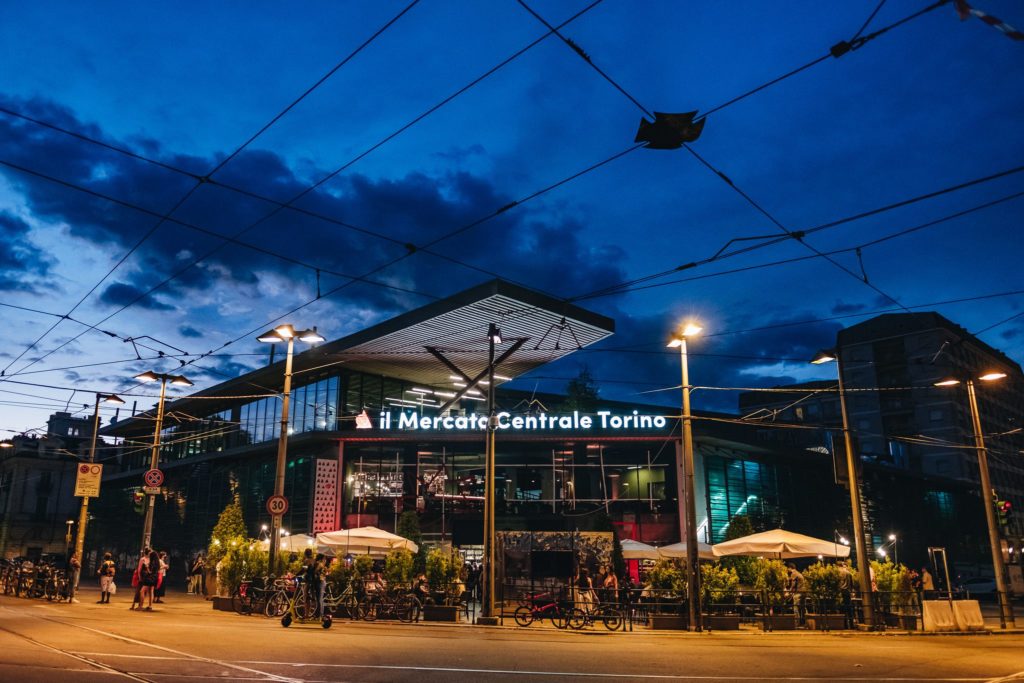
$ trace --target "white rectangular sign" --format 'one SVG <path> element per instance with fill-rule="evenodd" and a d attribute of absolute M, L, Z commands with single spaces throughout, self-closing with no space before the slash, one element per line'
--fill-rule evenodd
<path fill-rule="evenodd" d="M 77 468 L 77 474 L 74 495 L 78 497 L 99 497 L 103 465 L 92 463 L 81 463 Z"/>

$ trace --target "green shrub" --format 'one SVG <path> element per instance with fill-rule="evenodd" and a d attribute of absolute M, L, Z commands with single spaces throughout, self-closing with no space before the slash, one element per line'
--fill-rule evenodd
<path fill-rule="evenodd" d="M 444 591 L 458 578 L 461 567 L 461 562 L 455 561 L 451 553 L 447 550 L 440 548 L 435 548 L 428 553 L 426 559 L 426 576 L 431 590 L 438 591 Z"/>
<path fill-rule="evenodd" d="M 236 500 L 227 505 L 221 513 L 216 524 L 213 529 L 207 552 L 207 563 L 214 565 L 222 559 L 233 546 L 246 542 L 247 538 L 247 532 L 242 513 L 241 504 Z"/>
<path fill-rule="evenodd" d="M 757 558 L 754 565 L 755 573 L 754 587 L 764 595 L 765 599 L 769 605 L 776 606 L 783 604 L 785 597 L 785 589 L 788 577 L 787 568 L 781 560 Z"/>
<path fill-rule="evenodd" d="M 723 566 L 719 563 L 703 564 L 701 568 L 701 595 L 703 603 L 718 604 L 733 602 L 736 598 L 739 580 L 735 569 Z"/>
<path fill-rule="evenodd" d="M 243 580 L 249 580 L 266 574 L 268 558 L 268 553 L 262 550 L 258 542 L 254 539 L 248 539 L 243 541 L 233 540 L 227 544 L 227 549 L 223 556 L 217 576 L 220 589 L 223 594 L 231 595 Z"/>
<path fill-rule="evenodd" d="M 729 556 L 719 560 L 723 567 L 734 569 L 742 585 L 751 586 L 755 584 L 757 573 L 757 558 L 745 556 Z M 749 518 L 745 515 L 736 515 L 730 521 L 724 540 L 732 540 L 753 534 L 754 530 Z"/>
<path fill-rule="evenodd" d="M 368 578 L 373 571 L 374 560 L 369 554 L 357 556 L 354 561 L 354 565 L 357 577 L 363 579 Z"/>
<path fill-rule="evenodd" d="M 842 579 L 840 570 L 837 565 L 818 562 L 808 567 L 803 573 L 808 592 L 824 612 L 836 608 L 840 600 L 842 591 L 841 586 Z"/>
<path fill-rule="evenodd" d="M 667 558 L 660 558 L 647 572 L 647 579 L 651 587 L 659 591 L 667 591 L 676 596 L 685 596 L 687 592 L 687 582 L 685 573 L 675 560 Z"/>
<path fill-rule="evenodd" d="M 393 549 L 388 554 L 385 561 L 384 577 L 390 587 L 396 587 L 400 585 L 407 585 L 412 581 L 414 566 L 414 557 L 410 550 L 403 549 Z"/>
<path fill-rule="evenodd" d="M 879 594 L 878 599 L 884 609 L 896 612 L 908 606 L 912 602 L 910 574 L 909 570 L 903 565 L 887 560 L 883 562 L 875 561 L 871 562 L 874 575 L 875 587 Z"/>

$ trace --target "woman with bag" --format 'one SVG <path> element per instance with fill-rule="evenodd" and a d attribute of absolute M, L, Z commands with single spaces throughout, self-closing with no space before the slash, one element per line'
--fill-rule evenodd
<path fill-rule="evenodd" d="M 111 553 L 107 551 L 104 555 L 103 561 L 98 571 L 101 594 L 101 600 L 96 604 L 109 604 L 109 597 L 116 592 L 116 584 L 114 584 L 115 568 Z"/>
<path fill-rule="evenodd" d="M 160 559 L 159 554 L 155 551 L 150 551 L 145 564 L 140 566 L 140 582 L 141 586 L 140 603 L 140 609 L 147 611 L 152 611 L 152 606 L 154 598 L 154 591 L 159 582 L 160 570 Z M 148 605 L 143 608 L 142 603 L 148 595 L 149 600 Z"/>
<path fill-rule="evenodd" d="M 144 586 L 142 582 L 142 578 L 143 568 L 148 565 L 150 551 L 148 547 L 143 549 L 141 556 L 132 576 L 132 585 L 135 590 L 132 603 L 129 609 L 135 610 L 137 604 L 141 611 L 142 605 Z"/>

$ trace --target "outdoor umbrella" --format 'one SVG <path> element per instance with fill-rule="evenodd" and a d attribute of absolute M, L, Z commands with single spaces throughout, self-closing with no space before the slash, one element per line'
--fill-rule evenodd
<path fill-rule="evenodd" d="M 780 529 L 758 533 L 716 544 L 712 548 L 715 557 L 741 555 L 783 559 L 821 556 L 836 558 L 850 556 L 850 547 L 832 542 Z"/>
<path fill-rule="evenodd" d="M 314 538 L 306 534 L 296 534 L 280 538 L 280 550 L 287 552 L 292 552 L 301 554 L 308 548 L 313 548 L 316 553 L 321 553 L 325 555 L 334 555 L 333 551 L 328 547 L 322 544 L 318 544 Z M 260 542 L 260 547 L 265 550 L 269 548 L 269 540 L 264 540 Z"/>
<path fill-rule="evenodd" d="M 683 558 L 687 557 L 687 544 L 684 542 L 680 542 L 661 547 L 657 549 L 658 553 L 663 557 L 676 558 Z M 710 545 L 698 541 L 697 546 L 699 559 L 712 560 L 716 558 Z"/>
<path fill-rule="evenodd" d="M 339 555 L 351 554 L 358 555 L 367 554 L 377 557 L 382 557 L 392 550 L 398 548 L 408 549 L 415 554 L 418 550 L 418 546 L 410 540 L 372 526 L 350 529 L 345 529 L 317 534 L 316 543 L 330 547 Z"/>
<path fill-rule="evenodd" d="M 629 560 L 640 560 L 644 559 L 655 560 L 659 558 L 658 549 L 653 546 L 642 543 L 631 539 L 628 539 L 621 542 L 621 546 L 623 558 Z"/>

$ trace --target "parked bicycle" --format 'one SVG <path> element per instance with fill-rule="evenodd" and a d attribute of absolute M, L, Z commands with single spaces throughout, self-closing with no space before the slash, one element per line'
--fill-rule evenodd
<path fill-rule="evenodd" d="M 407 593 L 394 594 L 383 591 L 377 591 L 366 595 L 357 605 L 358 618 L 368 621 L 374 621 L 380 618 L 397 618 L 400 622 L 411 623 L 418 620 L 422 607 L 421 603 L 414 595 Z"/>
<path fill-rule="evenodd" d="M 556 600 L 551 593 L 538 593 L 525 596 L 525 604 L 520 605 L 514 612 L 514 620 L 518 626 L 527 627 L 535 622 L 539 622 L 546 618 L 550 619 L 553 626 L 560 629 L 565 629 L 568 625 L 569 610 L 564 601 Z"/>

